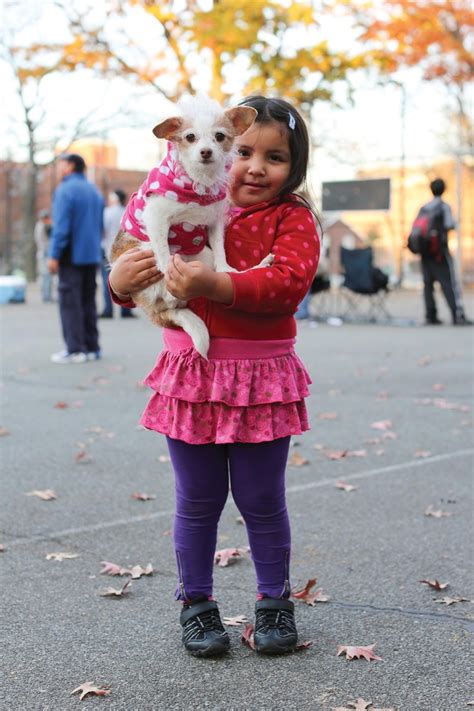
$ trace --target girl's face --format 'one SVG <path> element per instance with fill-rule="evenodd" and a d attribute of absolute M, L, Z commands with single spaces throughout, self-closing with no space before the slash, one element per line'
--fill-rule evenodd
<path fill-rule="evenodd" d="M 288 135 L 284 126 L 277 121 L 269 123 L 255 123 L 243 134 L 237 137 L 235 141 L 237 156 L 230 171 L 231 180 L 230 189 L 230 198 L 234 205 L 241 207 L 250 207 L 262 202 L 271 200 L 279 194 L 290 173 L 291 167 Z"/>

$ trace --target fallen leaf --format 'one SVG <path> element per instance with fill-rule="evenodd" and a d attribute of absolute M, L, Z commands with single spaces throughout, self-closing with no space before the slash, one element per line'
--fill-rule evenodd
<path fill-rule="evenodd" d="M 349 457 L 365 457 L 367 456 L 367 452 L 364 448 L 360 450 L 351 450 L 347 451 L 346 456 Z"/>
<path fill-rule="evenodd" d="M 382 431 L 389 430 L 392 426 L 392 421 L 388 420 L 383 420 L 381 421 L 376 421 L 371 424 L 371 428 L 378 430 L 384 430 Z"/>
<path fill-rule="evenodd" d="M 79 557 L 79 555 L 78 554 L 63 552 L 51 552 L 53 553 L 48 553 L 46 556 L 46 560 L 55 560 L 61 562 L 66 559 L 74 559 Z"/>
<path fill-rule="evenodd" d="M 398 435 L 395 432 L 391 431 L 387 431 L 382 434 L 382 440 L 393 440 L 398 439 Z"/>
<path fill-rule="evenodd" d="M 10 431 L 8 430 L 4 427 L 0 427 L 0 436 L 6 436 L 10 434 Z"/>
<path fill-rule="evenodd" d="M 304 588 L 300 590 L 295 590 L 291 591 L 291 597 L 300 600 L 308 605 L 313 606 L 318 602 L 327 602 L 331 597 L 324 595 L 324 594 L 322 589 L 318 589 L 311 593 L 311 589 L 316 585 L 317 578 L 308 580 Z"/>
<path fill-rule="evenodd" d="M 308 460 L 301 456 L 298 452 L 294 452 L 291 456 L 288 461 L 288 464 L 291 466 L 300 467 L 309 464 L 309 460 Z"/>
<path fill-rule="evenodd" d="M 346 457 L 348 452 L 348 450 L 325 450 L 324 453 L 327 458 L 331 460 L 340 460 Z"/>
<path fill-rule="evenodd" d="M 130 569 L 120 574 L 130 574 L 133 579 L 138 579 L 144 575 L 148 576 L 152 575 L 154 571 L 151 562 L 144 568 L 138 565 L 134 566 Z"/>
<path fill-rule="evenodd" d="M 214 563 L 221 567 L 226 567 L 232 562 L 241 557 L 246 555 L 250 551 L 249 547 L 237 547 L 235 548 L 229 548 L 223 549 L 216 551 L 214 559 Z"/>
<path fill-rule="evenodd" d="M 145 493 L 133 492 L 130 497 L 136 500 L 145 501 L 152 500 L 156 499 L 156 496 Z"/>
<path fill-rule="evenodd" d="M 163 531 L 161 535 L 164 536 L 171 536 L 173 532 L 173 530 L 171 529 L 165 529 L 167 530 Z"/>
<path fill-rule="evenodd" d="M 447 517 L 453 515 L 451 512 L 445 512 L 441 510 L 435 510 L 433 506 L 434 505 L 429 505 L 425 511 L 424 514 L 426 516 L 431 516 L 436 518 Z"/>
<path fill-rule="evenodd" d="M 170 462 L 171 460 L 169 456 L 165 455 L 160 455 L 158 458 L 160 462 Z"/>
<path fill-rule="evenodd" d="M 434 589 L 439 590 L 443 590 L 447 588 L 449 584 L 450 583 L 440 583 L 437 579 L 433 580 L 424 579 L 419 581 L 421 583 L 427 584 L 429 586 Z"/>
<path fill-rule="evenodd" d="M 100 572 L 100 574 L 105 574 L 113 576 L 125 574 L 123 572 L 125 569 L 117 565 L 110 562 L 105 561 L 101 561 L 101 565 L 105 566 Z"/>
<path fill-rule="evenodd" d="M 65 409 L 69 408 L 69 404 L 67 402 L 61 401 L 59 401 L 55 403 L 54 408 L 59 409 Z"/>
<path fill-rule="evenodd" d="M 86 464 L 91 462 L 92 461 L 92 457 L 84 450 L 86 449 L 82 449 L 82 450 L 75 454 L 75 461 L 79 464 Z"/>
<path fill-rule="evenodd" d="M 333 707 L 333 711 L 365 711 L 373 706 L 372 702 L 368 702 L 361 698 L 360 698 L 355 701 L 349 702 L 347 707 Z M 370 708 L 370 711 L 395 711 L 395 708 Z"/>
<path fill-rule="evenodd" d="M 5 544 L 0 544 L 0 553 L 2 553 L 6 551 L 6 549 L 4 545 Z"/>
<path fill-rule="evenodd" d="M 227 626 L 237 626 L 248 623 L 248 619 L 243 615 L 237 615 L 239 616 L 231 617 L 224 617 L 223 620 L 223 624 Z"/>
<path fill-rule="evenodd" d="M 312 646 L 312 642 L 310 641 L 304 641 L 306 642 L 298 643 L 293 651 L 296 652 L 302 651 L 308 649 Z"/>
<path fill-rule="evenodd" d="M 316 450 L 320 451 L 324 449 L 324 445 L 319 443 L 315 443 L 314 445 L 313 443 L 313 448 Z"/>
<path fill-rule="evenodd" d="M 454 597 L 445 596 L 444 598 L 438 599 L 434 598 L 435 602 L 449 606 L 456 603 L 463 602 L 467 602 L 471 601 L 467 598 L 462 597 L 458 597 L 452 598 Z"/>
<path fill-rule="evenodd" d="M 331 396 L 338 396 L 342 394 L 342 391 L 339 389 L 330 389 L 327 393 Z"/>
<path fill-rule="evenodd" d="M 375 454 L 378 456 L 380 456 L 384 455 L 385 451 L 384 448 L 380 448 L 380 449 L 375 450 Z"/>
<path fill-rule="evenodd" d="M 109 373 L 110 372 L 123 372 L 124 370 L 124 366 L 122 365 L 112 365 L 114 364 L 108 366 Z"/>
<path fill-rule="evenodd" d="M 374 660 L 378 660 L 383 661 L 383 659 L 374 654 L 373 650 L 376 644 L 365 646 L 359 646 L 339 645 L 337 651 L 337 656 L 345 654 L 347 659 L 351 660 L 355 658 L 360 658 L 362 657 L 368 661 Z"/>
<path fill-rule="evenodd" d="M 445 386 L 443 384 L 439 383 L 434 383 L 432 386 L 432 390 L 436 392 L 444 391 L 445 390 Z"/>
<path fill-rule="evenodd" d="M 28 496 L 35 496 L 45 501 L 54 500 L 58 498 L 54 490 L 47 489 L 45 490 L 33 490 L 25 494 Z"/>
<path fill-rule="evenodd" d="M 415 458 L 426 458 L 432 455 L 430 451 L 422 450 L 417 450 L 414 455 Z"/>
<path fill-rule="evenodd" d="M 245 628 L 241 636 L 241 642 L 245 645 L 249 647 L 253 650 L 255 650 L 254 633 L 254 628 L 253 624 L 249 623 Z"/>
<path fill-rule="evenodd" d="M 338 417 L 337 413 L 333 412 L 327 412 L 325 413 L 321 413 L 318 415 L 318 419 L 323 420 L 336 420 Z"/>
<path fill-rule="evenodd" d="M 443 409 L 450 410 L 454 410 L 462 412 L 469 412 L 470 410 L 469 406 L 465 405 L 461 405 L 461 404 L 448 401 L 444 399 L 438 399 L 438 398 L 433 401 L 434 406 Z"/>
<path fill-rule="evenodd" d="M 105 696 L 111 693 L 110 687 L 100 687 L 96 686 L 94 682 L 84 682 L 78 687 L 69 694 L 73 695 L 80 692 L 80 700 L 83 700 L 87 695 L 91 694 L 97 696 Z"/>
<path fill-rule="evenodd" d="M 432 358 L 428 355 L 426 355 L 420 358 L 419 358 L 417 362 L 418 366 L 425 366 L 431 363 L 432 362 Z"/>
<path fill-rule="evenodd" d="M 359 487 L 355 485 L 345 483 L 341 481 L 337 481 L 335 485 L 336 488 L 349 492 L 357 490 Z"/>
<path fill-rule="evenodd" d="M 112 588 L 114 587 L 109 587 L 104 590 L 100 593 L 101 596 L 122 597 L 128 593 L 130 589 L 131 584 L 131 580 L 129 578 L 120 589 Z"/>

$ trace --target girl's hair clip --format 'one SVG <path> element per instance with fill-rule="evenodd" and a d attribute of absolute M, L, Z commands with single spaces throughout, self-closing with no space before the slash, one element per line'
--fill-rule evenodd
<path fill-rule="evenodd" d="M 288 124 L 290 129 L 293 131 L 296 125 L 296 121 L 295 118 L 291 112 L 289 112 L 289 117 Z"/>

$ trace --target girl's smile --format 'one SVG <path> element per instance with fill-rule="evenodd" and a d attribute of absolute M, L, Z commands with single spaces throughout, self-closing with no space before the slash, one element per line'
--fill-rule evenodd
<path fill-rule="evenodd" d="M 230 171 L 231 178 L 230 197 L 233 203 L 240 207 L 249 207 L 274 198 L 279 194 L 289 175 L 291 169 L 290 152 L 287 131 L 277 121 L 266 123 L 257 123 L 236 139 L 237 156 Z"/>

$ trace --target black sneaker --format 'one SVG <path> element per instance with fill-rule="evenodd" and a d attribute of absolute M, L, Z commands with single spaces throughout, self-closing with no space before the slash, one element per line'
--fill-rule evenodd
<path fill-rule="evenodd" d="M 291 601 L 284 599 L 265 598 L 255 603 L 256 618 L 254 636 L 256 651 L 265 654 L 280 654 L 294 650 L 297 644 L 297 633 L 294 616 L 294 605 Z"/>
<path fill-rule="evenodd" d="M 428 325 L 442 325 L 443 322 L 439 319 L 436 317 L 427 319 L 426 320 L 425 324 Z"/>
<path fill-rule="evenodd" d="M 183 628 L 183 634 L 182 638 L 185 648 L 194 655 L 204 657 L 218 655 L 228 651 L 230 644 L 230 639 L 222 624 L 217 604 L 213 601 L 207 600 L 203 601 L 192 602 L 184 606 L 180 616 L 180 622 Z"/>

